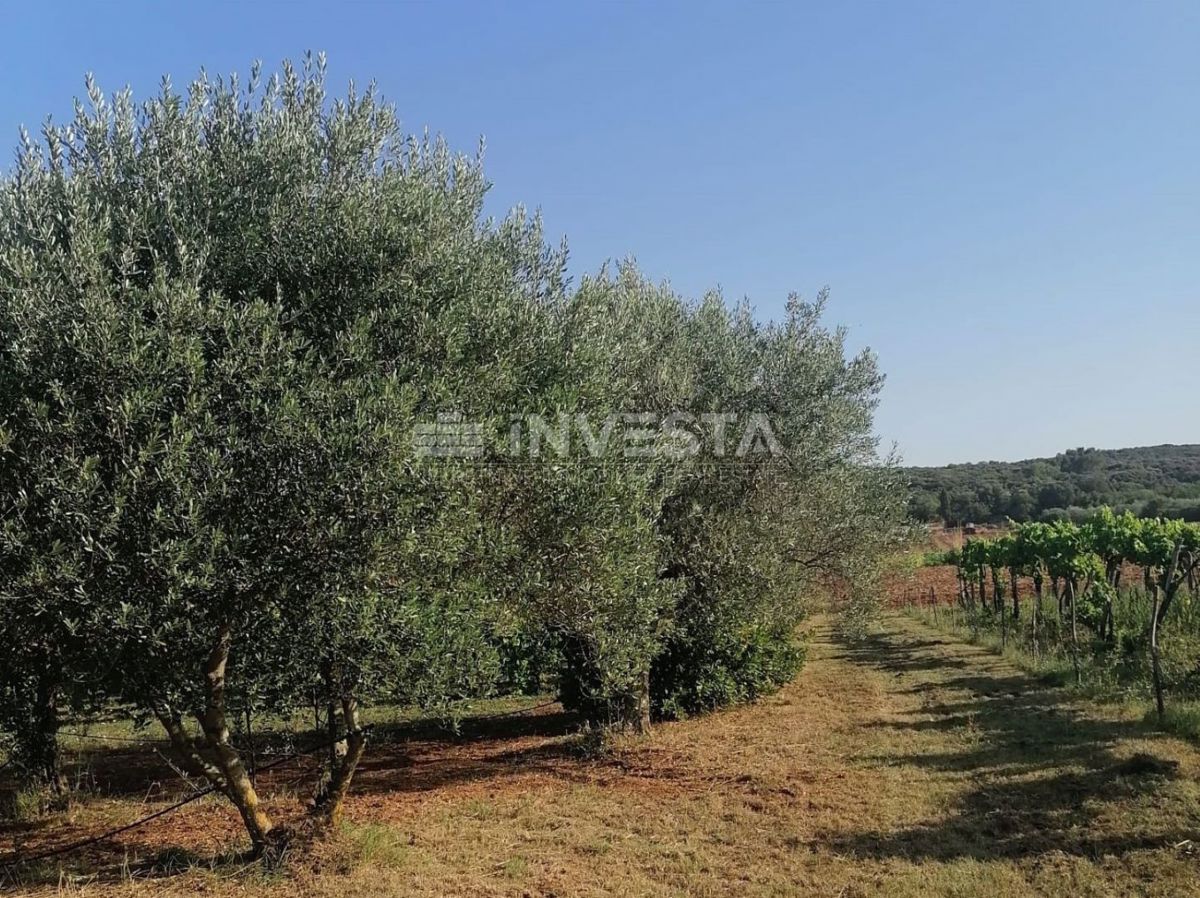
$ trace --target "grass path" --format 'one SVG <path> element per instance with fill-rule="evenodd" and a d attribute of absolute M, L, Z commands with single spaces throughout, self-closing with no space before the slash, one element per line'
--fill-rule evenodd
<path fill-rule="evenodd" d="M 842 645 L 818 623 L 806 669 L 793 685 L 758 705 L 658 728 L 650 740 L 621 744 L 610 758 L 582 759 L 553 715 L 525 721 L 502 735 L 453 743 L 415 741 L 376 752 L 350 802 L 345 837 L 287 875 L 249 882 L 222 868 L 82 883 L 81 893 L 429 896 L 721 895 L 922 896 L 1200 896 L 1200 856 L 1188 840 L 1200 838 L 1200 754 L 1191 746 L 1146 730 L 1117 709 L 1070 701 L 982 649 L 953 641 L 898 615 L 861 646 Z M 151 844 L 124 847 L 149 853 Z"/>

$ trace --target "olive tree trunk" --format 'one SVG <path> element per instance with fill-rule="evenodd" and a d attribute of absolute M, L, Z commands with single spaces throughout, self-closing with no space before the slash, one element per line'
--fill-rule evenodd
<path fill-rule="evenodd" d="M 38 788 L 46 788 L 59 795 L 67 790 L 67 782 L 60 769 L 60 756 L 57 736 L 59 724 L 59 681 L 52 671 L 48 655 L 44 668 L 38 672 L 31 705 L 26 707 L 27 719 L 15 734 L 14 759 L 32 785 Z"/>
<path fill-rule="evenodd" d="M 636 702 L 632 724 L 634 731 L 640 734 L 647 734 L 651 727 L 651 703 L 650 670 L 648 666 L 643 672 L 640 683 L 640 688 L 635 696 Z"/>
<path fill-rule="evenodd" d="M 366 733 L 361 723 L 357 701 L 353 695 L 347 694 L 341 698 L 342 717 L 347 731 L 345 741 L 338 740 L 331 755 L 328 781 L 318 793 L 312 810 L 329 825 L 335 825 L 342 819 L 345 799 L 354 775 L 364 753 L 366 744 Z M 329 719 L 336 721 L 332 706 Z M 336 722 L 330 728 L 336 734 Z"/>
<path fill-rule="evenodd" d="M 226 711 L 226 670 L 231 644 L 231 629 L 227 623 L 221 627 L 205 666 L 206 707 L 199 720 L 206 742 L 225 781 L 226 793 L 241 815 L 256 854 L 260 854 L 267 846 L 267 837 L 272 828 L 272 823 L 262 808 L 253 784 L 238 753 L 231 743 Z"/>
<path fill-rule="evenodd" d="M 268 849 L 272 823 L 263 809 L 251 779 L 237 751 L 231 743 L 226 704 L 226 672 L 231 644 L 231 627 L 227 624 L 220 628 L 203 667 L 205 698 L 205 709 L 195 715 L 201 730 L 202 743 L 198 745 L 183 725 L 181 713 L 162 699 L 151 702 L 151 709 L 166 731 L 174 748 L 181 758 L 188 772 L 203 777 L 216 789 L 226 796 L 238 811 L 251 841 L 253 855 L 260 856 Z"/>

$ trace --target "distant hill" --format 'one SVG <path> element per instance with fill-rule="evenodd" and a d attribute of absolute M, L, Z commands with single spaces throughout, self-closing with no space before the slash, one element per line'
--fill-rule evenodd
<path fill-rule="evenodd" d="M 1087 448 L 1071 449 L 1052 458 L 1040 458 L 1014 462 L 987 462 L 904 469 L 911 485 L 910 514 L 918 520 L 958 523 L 973 521 L 1024 520 L 1085 517 L 1098 506 L 1107 505 L 1146 516 L 1166 515 L 1200 521 L 1200 444 L 1169 445 L 1111 450 Z"/>

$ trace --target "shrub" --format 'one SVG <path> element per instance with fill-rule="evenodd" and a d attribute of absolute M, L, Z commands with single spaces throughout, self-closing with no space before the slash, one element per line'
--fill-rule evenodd
<path fill-rule="evenodd" d="M 754 628 L 740 632 L 732 626 L 733 621 L 718 621 L 710 616 L 706 622 L 692 621 L 692 626 L 683 625 L 654 663 L 651 673 L 651 690 L 654 709 L 661 717 L 678 718 L 756 699 L 774 692 L 793 679 L 803 663 L 805 650 L 793 631 L 786 627 Z"/>

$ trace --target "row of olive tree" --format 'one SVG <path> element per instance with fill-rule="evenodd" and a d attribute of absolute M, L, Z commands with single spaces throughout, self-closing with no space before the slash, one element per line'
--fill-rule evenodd
<path fill-rule="evenodd" d="M 205 777 L 238 808 L 256 851 L 270 846 L 272 826 L 231 737 L 233 713 L 321 706 L 329 732 L 341 742 L 313 808 L 335 819 L 365 747 L 361 703 L 383 697 L 435 705 L 488 689 L 498 669 L 496 634 L 519 628 L 554 646 L 562 699 L 599 723 L 645 727 L 652 711 L 678 715 L 752 697 L 790 678 L 799 661 L 793 628 L 814 589 L 830 585 L 852 594 L 899 518 L 899 494 L 870 434 L 881 378 L 869 353 L 847 357 L 843 334 L 821 326 L 822 303 L 791 302 L 783 322 L 764 325 L 714 295 L 695 305 L 642 278 L 630 264 L 569 285 L 565 251 L 547 246 L 538 220 L 518 210 L 499 223 L 482 217 L 486 185 L 478 159 L 453 154 L 438 140 L 407 138 L 373 91 L 329 100 L 320 59 L 262 82 L 204 79 L 136 106 L 127 91 L 108 101 L 92 84 L 71 125 L 26 139 L 0 193 L 0 622 L 3 723 L 24 770 L 51 783 L 57 778 L 55 732 L 62 707 L 124 702 L 161 724 L 190 771 Z M 650 427 L 637 454 L 571 452 L 565 441 L 535 457 L 512 458 L 513 415 L 602 424 L 613 415 L 677 412 L 685 428 Z M 478 452 L 465 459 L 423 457 L 412 428 L 448 410 L 479 427 Z"/>

